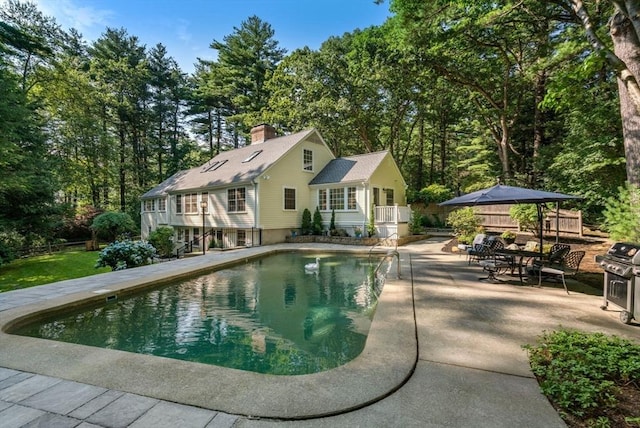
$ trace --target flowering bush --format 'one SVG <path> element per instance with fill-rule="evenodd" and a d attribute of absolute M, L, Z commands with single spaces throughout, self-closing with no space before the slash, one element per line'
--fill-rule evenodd
<path fill-rule="evenodd" d="M 97 261 L 95 267 L 109 267 L 114 271 L 150 264 L 152 257 L 156 254 L 156 250 L 149 242 L 125 240 L 126 241 L 116 241 L 103 249 L 100 253 Z"/>

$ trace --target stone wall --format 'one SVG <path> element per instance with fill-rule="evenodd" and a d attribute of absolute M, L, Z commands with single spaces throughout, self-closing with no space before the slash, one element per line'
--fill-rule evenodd
<path fill-rule="evenodd" d="M 392 246 L 396 245 L 396 240 L 394 239 L 384 239 L 372 237 L 371 238 L 359 237 L 342 237 L 328 236 L 308 235 L 306 236 L 297 236 L 295 237 L 287 236 L 285 242 L 290 243 L 326 243 L 344 245 L 358 245 L 372 247 L 377 244 L 380 244 L 384 246 Z M 412 235 L 398 239 L 397 241 L 397 245 L 400 246 L 405 245 L 411 242 L 427 239 L 429 235 Z"/>

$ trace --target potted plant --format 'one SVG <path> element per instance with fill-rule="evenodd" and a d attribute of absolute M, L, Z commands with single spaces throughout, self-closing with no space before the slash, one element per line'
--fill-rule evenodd
<path fill-rule="evenodd" d="M 516 234 L 511 231 L 507 230 L 508 231 L 504 231 L 501 235 L 501 237 L 507 245 L 509 245 L 515 242 L 516 236 Z"/>
<path fill-rule="evenodd" d="M 362 230 L 359 226 L 355 226 L 354 229 L 354 231 L 355 237 L 360 238 L 362 237 Z"/>

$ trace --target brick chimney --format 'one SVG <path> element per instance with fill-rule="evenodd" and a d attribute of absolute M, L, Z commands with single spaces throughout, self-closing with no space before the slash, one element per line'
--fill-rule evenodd
<path fill-rule="evenodd" d="M 277 136 L 275 128 L 269 125 L 265 124 L 261 124 L 252 128 L 250 132 L 251 134 L 251 144 L 257 144 L 262 143 L 269 139 L 275 138 Z"/>

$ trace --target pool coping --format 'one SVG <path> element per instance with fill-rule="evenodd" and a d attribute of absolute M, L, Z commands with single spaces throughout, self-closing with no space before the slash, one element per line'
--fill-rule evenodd
<path fill-rule="evenodd" d="M 290 250 L 363 252 L 362 248 L 339 248 L 335 246 L 280 244 L 275 246 L 257 247 L 250 251 L 240 250 L 223 258 L 210 253 L 187 265 L 171 262 L 128 270 L 128 277 L 100 275 L 102 279 L 117 278 L 106 286 L 98 278 L 86 279 L 84 290 L 0 312 L 0 366 L 84 383 L 193 406 L 254 418 L 301 419 L 333 415 L 364 407 L 393 393 L 410 378 L 417 364 L 418 352 L 414 314 L 410 255 L 401 251 L 399 255 L 401 278 L 387 278 L 363 352 L 348 364 L 320 373 L 291 376 L 268 375 L 171 359 L 13 335 L 6 332 L 14 326 L 55 310 L 137 290 L 151 282 L 171 279 L 234 263 L 240 260 Z"/>

